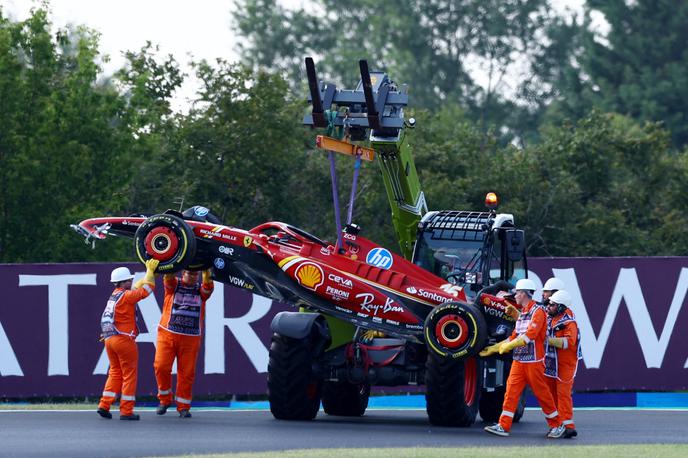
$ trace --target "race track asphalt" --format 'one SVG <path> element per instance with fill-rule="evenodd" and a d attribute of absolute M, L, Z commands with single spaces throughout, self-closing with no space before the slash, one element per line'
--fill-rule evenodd
<path fill-rule="evenodd" d="M 195 410 L 193 419 L 179 419 L 174 411 L 160 417 L 150 410 L 141 412 L 142 419 L 138 422 L 120 422 L 116 411 L 113 420 L 102 419 L 93 411 L 0 411 L 0 454 L 4 457 L 61 456 L 70 457 L 92 457 L 97 456 L 120 457 L 297 449 L 301 448 L 459 446 L 506 445 L 551 445 L 555 441 L 544 437 L 546 425 L 540 411 L 528 409 L 520 423 L 515 425 L 509 438 L 494 437 L 482 431 L 484 424 L 479 421 L 470 428 L 431 427 L 423 410 L 370 410 L 361 418 L 330 417 L 320 412 L 316 420 L 311 422 L 291 422 L 274 420 L 269 411 L 209 410 Z M 562 445 L 583 444 L 681 443 L 688 444 L 685 410 L 668 410 L 664 411 L 632 409 L 628 410 L 577 410 L 575 418 L 580 437 L 570 440 L 558 440 Z"/>

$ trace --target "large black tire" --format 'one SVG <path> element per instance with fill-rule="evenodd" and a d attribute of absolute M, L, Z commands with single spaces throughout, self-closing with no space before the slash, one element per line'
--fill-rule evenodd
<path fill-rule="evenodd" d="M 448 302 L 437 306 L 427 315 L 424 325 L 424 336 L 429 352 L 441 357 L 462 360 L 476 355 L 484 346 L 487 335 L 487 328 L 484 316 L 480 310 L 473 305 L 457 302 Z"/>
<path fill-rule="evenodd" d="M 479 406 L 479 411 L 481 419 L 485 422 L 492 423 L 496 423 L 499 419 L 502 410 L 505 388 L 503 387 L 498 387 L 491 391 L 482 390 Z"/>
<path fill-rule="evenodd" d="M 196 254 L 196 240 L 192 230 L 182 219 L 170 214 L 158 214 L 146 219 L 137 230 L 134 237 L 134 244 L 137 257 L 143 263 L 152 258 L 160 260 L 156 273 L 174 273 L 187 267 Z"/>
<path fill-rule="evenodd" d="M 445 358 L 428 351 L 425 376 L 426 392 L 426 408 L 430 423 L 437 426 L 469 427 L 476 421 L 482 382 L 481 360 L 475 358 L 464 360 Z"/>
<path fill-rule="evenodd" d="M 194 259 L 190 262 L 186 268 L 186 270 L 195 271 L 202 271 L 210 269 L 214 266 L 213 259 L 210 255 L 205 248 L 201 248 L 200 243 L 197 243 L 196 250 L 196 255 Z"/>
<path fill-rule="evenodd" d="M 370 393 L 370 384 L 354 384 L 347 382 L 324 382 L 322 393 L 322 404 L 324 412 L 329 415 L 344 416 L 363 416 L 367 407 Z"/>
<path fill-rule="evenodd" d="M 479 412 L 481 417 L 484 422 L 494 423 L 498 421 L 502 411 L 505 392 L 507 387 L 501 386 L 490 392 L 483 390 L 480 399 Z M 519 422 L 524 413 L 528 391 L 528 387 L 526 387 L 520 397 L 516 412 L 514 413 L 513 422 Z M 509 361 L 507 368 L 510 372 L 511 364 Z"/>
<path fill-rule="evenodd" d="M 319 410 L 322 384 L 313 371 L 314 356 L 310 338 L 296 339 L 273 333 L 269 354 L 268 375 L 267 381 L 268 389 L 268 398 L 271 412 L 276 419 L 287 420 L 311 420 L 315 418 Z"/>

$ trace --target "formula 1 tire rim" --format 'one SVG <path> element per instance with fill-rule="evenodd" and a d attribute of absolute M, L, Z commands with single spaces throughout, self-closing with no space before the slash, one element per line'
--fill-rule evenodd
<path fill-rule="evenodd" d="M 435 331 L 439 342 L 444 346 L 448 348 L 457 348 L 464 344 L 468 338 L 468 326 L 465 321 L 458 315 L 451 314 L 443 317 L 437 323 Z"/>
<path fill-rule="evenodd" d="M 144 240 L 146 251 L 151 257 L 160 261 L 166 261 L 172 258 L 178 249 L 178 238 L 170 228 L 161 226 L 152 229 Z"/>

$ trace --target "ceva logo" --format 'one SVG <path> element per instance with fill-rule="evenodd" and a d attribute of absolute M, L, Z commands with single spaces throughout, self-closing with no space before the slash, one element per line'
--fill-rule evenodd
<path fill-rule="evenodd" d="M 391 253 L 387 249 L 380 247 L 376 247 L 367 254 L 366 261 L 367 264 L 383 269 L 388 269 L 392 266 L 393 262 L 393 258 Z"/>

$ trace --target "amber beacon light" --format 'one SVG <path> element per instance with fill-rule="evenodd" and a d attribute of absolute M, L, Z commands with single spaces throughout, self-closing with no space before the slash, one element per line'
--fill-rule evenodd
<path fill-rule="evenodd" d="M 490 192 L 486 194 L 485 201 L 485 205 L 489 208 L 495 208 L 498 206 L 499 202 L 498 196 L 494 192 Z"/>

